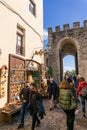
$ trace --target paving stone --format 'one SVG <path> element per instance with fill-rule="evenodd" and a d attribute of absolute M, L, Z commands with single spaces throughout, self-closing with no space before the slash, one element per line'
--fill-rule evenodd
<path fill-rule="evenodd" d="M 44 104 L 46 111 L 46 116 L 43 117 L 45 118 L 41 120 L 41 122 L 40 127 L 36 127 L 35 130 L 67 130 L 66 123 L 66 116 L 62 109 L 59 107 L 59 104 L 54 110 L 50 111 L 49 110 L 49 104 L 48 100 L 44 100 Z M 87 130 L 87 118 L 83 118 L 82 116 L 81 107 L 79 108 L 80 110 L 80 112 L 76 113 L 74 126 L 74 130 Z M 0 123 L 0 130 L 17 130 L 17 128 L 20 122 L 20 118 L 18 116 L 17 119 L 15 119 L 13 123 L 9 124 L 7 124 L 4 122 Z M 29 115 L 28 113 L 25 118 L 25 127 L 22 129 L 20 130 L 31 130 L 31 123 L 32 121 L 30 116 Z"/>

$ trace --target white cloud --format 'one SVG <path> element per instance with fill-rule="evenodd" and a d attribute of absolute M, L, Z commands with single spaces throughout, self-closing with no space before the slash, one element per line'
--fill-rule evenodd
<path fill-rule="evenodd" d="M 48 40 L 48 32 L 45 28 L 44 31 L 44 40 Z"/>
<path fill-rule="evenodd" d="M 66 66 L 64 68 L 64 72 L 74 70 L 76 69 L 74 67 Z"/>

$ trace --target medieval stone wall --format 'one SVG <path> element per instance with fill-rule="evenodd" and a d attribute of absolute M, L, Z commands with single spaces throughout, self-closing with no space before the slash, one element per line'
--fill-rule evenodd
<path fill-rule="evenodd" d="M 64 56 L 69 55 L 69 54 L 75 56 L 77 55 L 76 60 L 76 65 L 77 67 L 75 68 L 79 70 L 77 71 L 76 69 L 77 74 L 81 74 L 87 81 L 87 70 L 86 72 L 87 68 L 87 20 L 85 20 L 83 24 L 83 27 L 80 27 L 80 23 L 78 22 L 74 22 L 73 24 L 73 28 L 70 28 L 70 25 L 68 24 L 63 25 L 63 30 L 60 29 L 60 26 L 56 26 L 55 29 L 55 31 L 52 30 L 52 28 L 48 28 L 48 39 L 49 49 L 48 58 L 49 64 L 53 69 L 53 75 L 54 79 L 58 82 L 60 82 L 63 77 L 63 60 Z"/>

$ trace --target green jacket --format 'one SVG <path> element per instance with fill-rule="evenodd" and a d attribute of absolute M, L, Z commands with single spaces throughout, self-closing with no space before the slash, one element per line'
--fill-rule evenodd
<path fill-rule="evenodd" d="M 60 88 L 59 102 L 60 107 L 61 107 L 65 110 L 69 110 L 74 109 L 78 106 L 77 105 L 76 99 L 73 98 L 72 92 L 70 88 L 62 88 L 61 90 Z"/>

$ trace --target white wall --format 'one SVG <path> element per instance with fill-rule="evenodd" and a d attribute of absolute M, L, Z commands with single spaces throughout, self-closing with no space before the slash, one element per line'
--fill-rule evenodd
<path fill-rule="evenodd" d="M 8 68 L 8 58 L 9 54 L 16 54 L 16 40 L 17 24 L 21 25 L 25 30 L 25 59 L 31 59 L 32 56 L 34 51 L 38 49 L 39 47 L 43 48 L 43 0 L 34 0 L 36 5 L 36 17 L 31 14 L 31 12 L 29 12 L 29 5 L 28 0 L 0 0 L 0 48 L 2 53 L 1 52 L 0 59 L 0 67 L 5 64 Z M 40 56 L 38 55 L 33 58 L 40 63 L 44 63 L 44 59 L 43 56 Z M 0 107 L 2 107 L 5 103 L 7 99 L 7 94 L 6 97 L 0 99 Z M 1 2 L 2 2 L 6 5 L 3 5 Z M 7 88 L 6 91 L 7 93 Z"/>

